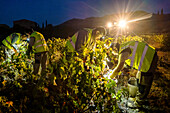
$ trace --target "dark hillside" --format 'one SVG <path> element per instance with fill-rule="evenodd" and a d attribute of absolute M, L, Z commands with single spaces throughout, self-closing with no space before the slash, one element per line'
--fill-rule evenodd
<path fill-rule="evenodd" d="M 65 22 L 61 24 L 54 27 L 53 36 L 57 37 L 66 38 L 69 36 L 71 36 L 77 31 L 81 29 L 86 27 L 91 28 L 93 28 L 99 26 L 104 26 L 108 23 L 106 22 L 115 22 L 118 17 L 119 16 L 115 14 L 113 15 L 108 15 L 101 17 L 92 17 L 84 19 L 72 19 Z M 138 33 L 142 34 L 143 33 L 161 33 L 170 32 L 169 26 L 170 24 L 170 14 L 166 14 L 162 15 L 153 14 L 152 17 L 147 19 L 141 20 L 134 22 L 130 23 L 129 26 L 131 30 L 131 32 L 136 33 L 134 34 Z M 127 13 L 126 16 L 127 14 L 129 18 L 127 19 L 132 20 L 137 19 L 142 17 L 146 17 L 149 13 L 142 11 L 138 11 L 134 13 Z"/>
<path fill-rule="evenodd" d="M 23 19 L 22 20 L 14 21 L 14 25 L 13 28 L 9 28 L 6 24 L 6 26 L 2 24 L 0 26 L 0 38 L 1 40 L 6 36 L 13 32 L 14 31 L 21 31 L 22 28 L 19 28 L 19 24 L 29 25 L 39 27 L 38 31 L 42 33 L 46 39 L 53 37 L 59 38 L 66 38 L 73 35 L 74 33 L 83 28 L 93 28 L 99 26 L 106 26 L 108 22 L 113 22 L 113 23 L 117 21 L 119 17 L 123 17 L 122 15 L 125 17 L 128 17 L 127 20 L 134 20 L 136 19 L 140 21 L 137 21 L 129 23 L 129 25 L 130 33 L 137 34 L 157 33 L 165 33 L 170 32 L 169 25 L 170 27 L 170 14 L 153 14 L 151 18 L 140 20 L 138 19 L 143 18 L 144 18 L 150 14 L 144 11 L 135 11 L 137 12 L 132 12 L 124 14 L 119 14 L 106 15 L 102 17 L 91 17 L 84 19 L 77 19 L 75 18 L 67 21 L 61 24 L 54 26 L 50 25 L 52 24 L 47 24 L 44 28 L 44 25 L 41 29 L 38 24 L 35 22 Z"/>

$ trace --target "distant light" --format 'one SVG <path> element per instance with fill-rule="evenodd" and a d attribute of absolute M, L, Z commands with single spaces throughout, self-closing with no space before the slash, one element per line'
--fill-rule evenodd
<path fill-rule="evenodd" d="M 125 20 L 120 20 L 118 24 L 119 27 L 121 28 L 125 28 L 127 23 Z"/>
<path fill-rule="evenodd" d="M 27 38 L 28 43 L 30 40 L 30 38 Z"/>
<path fill-rule="evenodd" d="M 105 39 L 105 36 L 100 37 L 103 39 Z"/>
<path fill-rule="evenodd" d="M 110 21 L 107 25 L 108 29 L 109 28 L 113 26 L 111 22 Z"/>

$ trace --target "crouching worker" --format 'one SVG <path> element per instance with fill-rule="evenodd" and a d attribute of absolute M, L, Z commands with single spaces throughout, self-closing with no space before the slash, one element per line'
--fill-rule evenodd
<path fill-rule="evenodd" d="M 30 40 L 27 52 L 28 55 L 32 50 L 34 47 L 35 58 L 35 62 L 33 68 L 34 68 L 34 72 L 32 73 L 37 74 L 38 74 L 40 66 L 41 64 L 41 73 L 42 73 L 46 70 L 47 62 L 48 51 L 49 51 L 47 44 L 43 35 L 40 33 L 36 31 L 33 31 L 32 29 L 28 29 L 30 30 L 29 34 L 30 32 Z"/>
<path fill-rule="evenodd" d="M 83 49 L 85 48 L 91 50 L 93 50 L 96 46 L 96 40 L 100 40 L 100 38 L 106 35 L 106 29 L 103 27 L 97 27 L 93 29 L 87 28 L 85 28 L 75 33 L 71 38 L 66 44 L 66 45 L 71 51 L 75 51 L 79 53 L 81 55 L 83 53 Z"/>
<path fill-rule="evenodd" d="M 120 44 L 119 53 L 119 58 L 118 63 L 114 70 L 112 76 L 111 74 L 110 78 L 114 78 L 120 72 L 123 67 L 125 62 L 126 62 L 127 65 L 138 70 L 136 77 L 137 81 L 139 95 L 137 96 L 139 101 L 140 100 L 146 99 L 146 98 L 149 93 L 152 83 L 154 75 L 155 70 L 156 70 L 158 58 L 157 53 L 155 50 L 156 49 L 152 47 L 143 42 L 134 41 L 130 41 L 122 44 Z"/>
<path fill-rule="evenodd" d="M 5 48 L 6 56 L 7 58 L 11 58 L 11 55 L 15 54 L 13 53 L 18 53 L 17 49 L 17 45 L 21 43 L 21 34 L 19 33 L 13 33 L 7 37 L 2 41 L 3 45 L 4 50 Z M 12 50 L 14 51 L 11 51 Z"/>
<path fill-rule="evenodd" d="M 70 40 L 68 41 L 67 41 L 66 45 L 69 49 L 69 50 L 73 52 L 74 51 L 76 51 L 79 55 L 80 58 L 83 59 L 84 62 L 86 61 L 88 55 L 85 55 L 84 57 L 83 53 L 85 49 L 94 51 L 94 50 L 96 47 L 96 41 L 99 40 L 100 40 L 100 38 L 106 35 L 106 30 L 105 28 L 100 26 L 101 27 L 97 27 L 93 29 L 87 28 L 85 28 L 81 30 L 74 34 Z M 87 66 L 85 66 L 85 63 L 84 64 L 85 68 L 88 70 L 89 70 Z"/>

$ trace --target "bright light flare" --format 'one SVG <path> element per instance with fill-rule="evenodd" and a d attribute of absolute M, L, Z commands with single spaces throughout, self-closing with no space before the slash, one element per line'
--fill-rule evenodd
<path fill-rule="evenodd" d="M 121 28 L 125 28 L 127 24 L 128 23 L 124 20 L 120 20 L 118 24 L 119 27 Z"/>
<path fill-rule="evenodd" d="M 108 28 L 111 28 L 113 25 L 110 21 L 107 25 Z"/>
<path fill-rule="evenodd" d="M 130 22 L 134 22 L 142 20 L 147 19 L 152 17 L 152 14 L 149 14 L 145 15 L 141 17 L 131 20 L 128 21 L 128 24 Z"/>

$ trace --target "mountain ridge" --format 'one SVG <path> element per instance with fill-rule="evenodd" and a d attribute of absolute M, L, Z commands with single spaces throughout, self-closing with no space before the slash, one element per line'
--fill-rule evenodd
<path fill-rule="evenodd" d="M 60 38 L 66 38 L 72 36 L 74 33 L 83 28 L 94 28 L 98 26 L 107 26 L 105 25 L 109 22 L 113 22 L 117 21 L 118 18 L 123 17 L 129 17 L 126 19 L 136 19 L 146 15 L 150 14 L 150 13 L 143 11 L 134 11 L 136 12 L 131 12 L 118 14 L 114 14 L 106 15 L 99 17 L 89 17 L 84 19 L 74 18 L 64 22 L 58 25 L 54 26 L 50 24 L 47 24 L 46 27 L 42 27 L 41 29 L 38 25 L 37 27 L 39 27 L 39 29 L 38 31 L 42 33 L 46 39 L 53 37 Z M 170 22 L 170 14 L 152 14 L 152 17 L 147 19 L 142 20 L 133 22 L 131 23 L 130 28 L 136 33 L 145 33 L 170 32 L 169 28 Z M 2 30 L 3 32 L 0 31 L 0 39 L 2 36 L 4 37 L 3 33 L 4 34 L 6 35 L 15 31 L 15 28 L 19 28 L 15 26 L 17 25 L 15 23 L 14 26 L 11 28 L 6 27 L 8 26 L 2 25 L 5 26 L 5 30 L 9 32 L 5 34 L 3 27 L 2 28 L 0 24 L 0 30 Z M 20 21 L 22 20 L 17 20 L 17 22 Z M 37 23 L 32 21 L 34 24 Z M 28 20 L 29 21 L 30 23 L 30 20 Z M 126 16 L 123 16 L 124 15 Z"/>

